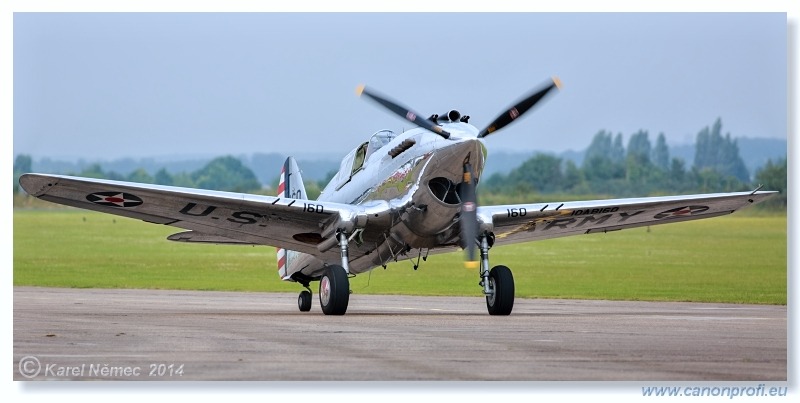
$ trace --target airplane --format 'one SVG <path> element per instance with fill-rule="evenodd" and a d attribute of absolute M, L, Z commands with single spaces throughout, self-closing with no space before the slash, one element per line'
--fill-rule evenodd
<path fill-rule="evenodd" d="M 514 307 L 515 287 L 511 269 L 500 264 L 490 268 L 489 251 L 494 246 L 583 234 L 597 233 L 721 216 L 769 198 L 778 192 L 757 190 L 742 192 L 601 200 L 478 206 L 476 191 L 487 157 L 486 138 L 511 124 L 562 85 L 556 76 L 525 96 L 481 130 L 469 123 L 470 117 L 455 110 L 426 117 L 378 92 L 360 85 L 356 92 L 416 126 L 401 133 L 381 129 L 349 152 L 317 200 L 309 200 L 296 159 L 288 157 L 282 167 L 277 197 L 45 174 L 24 174 L 18 181 L 26 193 L 47 201 L 185 229 L 168 237 L 170 241 L 198 243 L 264 245 L 277 247 L 278 274 L 282 280 L 297 283 L 304 288 L 298 296 L 298 309 L 306 313 L 312 306 L 311 282 L 318 282 L 319 304 L 324 315 L 345 315 L 349 302 L 350 278 L 397 260 L 465 249 L 466 267 L 477 270 L 489 315 L 509 315 Z"/>

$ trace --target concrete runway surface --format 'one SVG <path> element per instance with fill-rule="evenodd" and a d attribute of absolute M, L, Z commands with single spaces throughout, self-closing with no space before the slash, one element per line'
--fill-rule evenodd
<path fill-rule="evenodd" d="M 304 380 L 387 381 L 404 380 L 609 381 L 787 381 L 787 308 L 783 306 L 533 299 L 517 299 L 511 317 L 489 317 L 482 297 L 429 297 L 352 295 L 347 315 L 333 318 L 321 314 L 316 294 L 311 312 L 301 314 L 296 307 L 297 294 L 153 290 L 77 289 L 14 287 L 13 371 L 15 380 L 250 380 L 300 381 Z"/>

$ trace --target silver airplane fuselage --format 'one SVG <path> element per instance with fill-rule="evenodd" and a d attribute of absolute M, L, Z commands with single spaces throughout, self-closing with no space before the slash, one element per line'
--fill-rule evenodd
<path fill-rule="evenodd" d="M 468 161 L 473 168 L 473 178 L 478 181 L 483 170 L 487 151 L 482 139 L 477 138 L 478 129 L 467 123 L 442 123 L 443 128 L 452 134 L 446 139 L 425 129 L 417 128 L 398 134 L 386 144 L 364 156 L 363 164 L 358 168 L 357 148 L 345 157 L 339 171 L 323 190 L 318 200 L 357 205 L 363 207 L 370 222 L 384 221 L 386 230 L 357 232 L 351 247 L 357 257 L 349 262 L 351 274 L 362 273 L 409 255 L 412 250 L 425 251 L 431 248 L 458 248 L 461 202 L 457 188 L 462 181 L 464 163 Z M 292 257 L 298 261 L 293 266 L 305 276 L 316 277 L 324 271 L 326 262 L 307 254 L 297 253 Z M 319 247 L 326 250 L 334 245 Z"/>

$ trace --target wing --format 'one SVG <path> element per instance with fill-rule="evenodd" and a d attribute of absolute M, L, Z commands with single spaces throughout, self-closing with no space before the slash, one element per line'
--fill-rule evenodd
<path fill-rule="evenodd" d="M 332 234 L 343 221 L 351 221 L 359 214 L 355 207 L 344 204 L 174 187 L 52 175 L 24 174 L 19 181 L 25 192 L 41 199 L 70 206 L 138 219 L 152 223 L 168 225 L 191 230 L 173 235 L 168 239 L 180 241 L 271 245 L 320 256 L 317 245 Z"/>
<path fill-rule="evenodd" d="M 495 233 L 497 245 L 575 235 L 610 231 L 713 217 L 729 214 L 741 208 L 764 200 L 778 192 L 757 191 L 749 192 L 621 199 L 491 206 L 478 207 L 478 215 L 483 227 Z"/>

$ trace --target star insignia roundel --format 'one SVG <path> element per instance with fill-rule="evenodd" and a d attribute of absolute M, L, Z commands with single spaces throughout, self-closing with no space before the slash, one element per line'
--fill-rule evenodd
<path fill-rule="evenodd" d="M 123 207 L 134 207 L 142 204 L 144 202 L 140 198 L 129 193 L 119 192 L 96 192 L 86 196 L 87 200 L 93 203 L 106 206 Z"/>
<path fill-rule="evenodd" d="M 702 213 L 708 210 L 710 208 L 707 206 L 698 206 L 687 206 L 676 208 L 662 212 L 654 216 L 655 219 L 676 218 L 695 215 Z"/>

